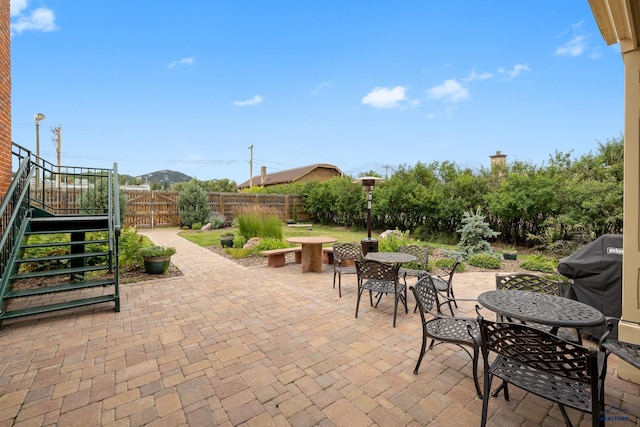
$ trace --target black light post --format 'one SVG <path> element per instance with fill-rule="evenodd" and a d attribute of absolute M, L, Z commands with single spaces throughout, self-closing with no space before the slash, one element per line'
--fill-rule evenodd
<path fill-rule="evenodd" d="M 356 179 L 352 182 L 357 183 L 362 185 L 366 193 L 367 205 L 367 238 L 361 240 L 362 250 L 364 256 L 369 252 L 378 252 L 378 240 L 371 238 L 371 215 L 372 193 L 374 187 L 377 181 L 382 181 L 382 178 L 367 176 Z"/>

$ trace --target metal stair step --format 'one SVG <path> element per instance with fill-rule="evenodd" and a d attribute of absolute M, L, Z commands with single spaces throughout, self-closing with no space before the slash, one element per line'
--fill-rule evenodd
<path fill-rule="evenodd" d="M 26 273 L 21 273 L 11 276 L 10 280 L 17 280 L 29 278 L 45 277 L 50 276 L 56 276 L 68 274 L 72 274 L 89 272 L 93 271 L 108 270 L 109 267 L 106 265 L 97 265 L 92 266 L 76 267 L 59 269 L 44 271 L 38 271 Z"/>
<path fill-rule="evenodd" d="M 32 248 L 37 248 L 50 247 L 57 246 L 55 247 L 64 246 L 76 245 L 99 244 L 108 244 L 110 240 L 104 239 L 98 239 L 94 240 L 69 241 L 63 242 L 51 242 L 31 244 L 27 243 L 20 246 L 25 249 Z"/>
<path fill-rule="evenodd" d="M 90 257 L 108 256 L 110 252 L 106 251 L 101 252 L 89 252 L 73 254 L 68 254 L 52 255 L 43 257 L 31 258 L 27 258 L 17 259 L 16 262 L 17 264 L 21 263 L 42 262 L 58 260 L 67 259 L 92 258 Z"/>
<path fill-rule="evenodd" d="M 63 302 L 9 311 L 4 312 L 0 314 L 0 320 L 8 319 L 31 315 L 39 314 L 61 310 L 74 308 L 91 305 L 109 302 L 116 302 L 116 311 L 119 311 L 117 304 L 118 297 L 114 294 L 95 297 Z"/>
<path fill-rule="evenodd" d="M 24 235 L 36 235 L 59 234 L 78 233 L 101 232 L 107 232 L 109 228 L 100 227 L 102 228 L 86 228 L 78 229 L 44 230 L 34 230 L 26 231 Z"/>
<path fill-rule="evenodd" d="M 21 290 L 19 291 L 12 291 L 5 295 L 5 298 L 20 298 L 38 295 L 41 295 L 60 292 L 71 291 L 103 286 L 103 287 L 113 285 L 115 284 L 114 279 L 107 279 L 101 280 L 75 282 L 69 282 L 61 283 L 56 285 L 39 288 Z"/>

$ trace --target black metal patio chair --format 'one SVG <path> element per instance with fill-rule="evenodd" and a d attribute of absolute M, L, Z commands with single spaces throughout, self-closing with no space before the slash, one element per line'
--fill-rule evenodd
<path fill-rule="evenodd" d="M 614 354 L 622 360 L 628 363 L 635 368 L 640 369 L 640 344 L 631 343 L 615 339 L 608 339 L 608 336 L 621 319 L 613 317 L 607 317 L 607 325 L 608 329 L 600 339 L 600 346 L 605 349 L 607 358 L 608 358 L 610 354 Z M 640 325 L 640 322 L 626 321 L 625 322 Z"/>
<path fill-rule="evenodd" d="M 396 252 L 406 253 L 416 257 L 416 261 L 410 263 L 407 267 L 401 266 L 399 270 L 399 276 L 403 278 L 406 285 L 406 278 L 409 276 L 420 278 L 428 273 L 428 268 L 429 246 L 422 246 L 414 244 L 399 246 Z"/>
<path fill-rule="evenodd" d="M 377 307 L 383 295 L 390 294 L 394 296 L 394 308 L 393 327 L 396 326 L 397 311 L 400 301 L 404 306 L 405 312 L 408 313 L 406 298 L 407 289 L 405 284 L 400 282 L 398 278 L 398 268 L 393 265 L 371 260 L 362 259 L 355 261 L 358 279 L 358 292 L 355 316 L 357 319 L 358 315 L 360 301 L 362 294 L 365 290 L 369 291 L 370 303 L 372 307 Z M 377 299 L 375 305 L 373 303 L 373 293 L 375 293 Z"/>
<path fill-rule="evenodd" d="M 333 265 L 334 269 L 333 282 L 333 287 L 335 290 L 336 276 L 338 277 L 338 282 L 339 296 L 341 299 L 341 274 L 357 274 L 355 265 L 355 261 L 361 258 L 361 247 L 353 243 L 335 243 L 333 246 Z"/>
<path fill-rule="evenodd" d="M 505 400 L 509 400 L 508 384 L 510 384 L 558 404 L 567 426 L 573 426 L 565 408 L 569 407 L 591 414 L 592 426 L 604 426 L 604 382 L 606 375 L 606 358 L 604 352 L 563 340 L 552 334 L 525 324 L 508 322 L 494 322 L 488 321 L 479 316 L 478 321 L 481 337 L 481 346 L 484 363 L 484 384 L 481 426 L 486 426 L 489 400 L 503 390 Z M 493 377 L 502 378 L 502 385 L 492 394 L 490 393 Z"/>
<path fill-rule="evenodd" d="M 420 353 L 413 374 L 417 375 L 421 363 L 426 352 L 439 344 L 448 343 L 456 345 L 463 349 L 472 360 L 473 379 L 478 396 L 483 397 L 478 380 L 478 361 L 480 346 L 480 333 L 475 319 L 449 316 L 442 313 L 439 293 L 436 289 L 431 276 L 427 275 L 419 279 L 415 285 L 410 287 L 415 297 L 421 318 L 422 326 L 422 341 Z M 427 340 L 431 341 L 427 349 Z M 473 353 L 469 352 L 469 347 Z"/>

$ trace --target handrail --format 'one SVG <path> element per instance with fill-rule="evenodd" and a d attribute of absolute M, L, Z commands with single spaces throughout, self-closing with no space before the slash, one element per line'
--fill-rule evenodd
<path fill-rule="evenodd" d="M 11 260 L 15 255 L 17 243 L 24 221 L 28 214 L 29 202 L 29 184 L 34 172 L 30 158 L 27 156 L 21 157 L 22 161 L 0 206 L 0 214 L 2 229 L 0 241 L 0 295 L 2 295 L 8 282 L 7 268 L 11 265 Z"/>
<path fill-rule="evenodd" d="M 0 297 L 4 291 L 9 275 L 4 273 L 13 264 L 12 259 L 16 256 L 13 252 L 18 245 L 17 240 L 21 234 L 24 221 L 29 215 L 96 215 L 107 216 L 109 237 L 110 268 L 115 267 L 117 278 L 118 268 L 118 246 L 121 227 L 117 165 L 112 169 L 54 165 L 46 160 L 39 158 L 30 151 L 12 142 L 12 154 L 14 161 L 19 160 L 19 167 L 0 206 L 0 217 L 2 227 L 0 241 Z"/>

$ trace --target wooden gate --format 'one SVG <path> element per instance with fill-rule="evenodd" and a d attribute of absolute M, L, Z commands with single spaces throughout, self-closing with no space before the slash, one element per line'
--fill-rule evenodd
<path fill-rule="evenodd" d="M 127 191 L 127 213 L 125 221 L 126 225 L 141 228 L 176 227 L 180 227 L 180 218 L 177 203 L 178 192 L 158 191 Z"/>

